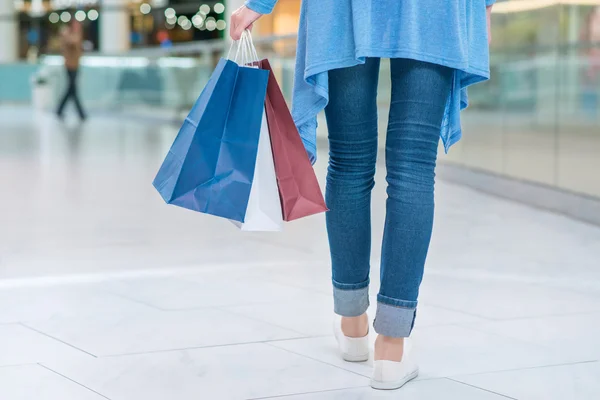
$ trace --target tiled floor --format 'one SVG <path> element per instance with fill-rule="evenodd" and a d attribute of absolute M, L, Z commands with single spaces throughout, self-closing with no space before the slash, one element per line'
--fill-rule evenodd
<path fill-rule="evenodd" d="M 442 182 L 438 182 L 436 224 L 414 337 L 422 375 L 399 392 L 376 392 L 369 388 L 370 363 L 346 364 L 337 356 L 331 331 L 332 303 L 330 293 L 326 235 L 322 215 L 293 223 L 282 234 L 242 234 L 230 223 L 164 205 L 149 184 L 177 128 L 159 122 L 94 117 L 83 127 L 63 126 L 48 118 L 31 118 L 27 109 L 0 107 L 0 344 L 0 400 L 97 400 L 231 399 L 350 400 L 385 399 L 426 400 L 594 400 L 600 398 L 600 228 L 584 224 Z M 383 218 L 384 184 L 380 173 L 374 195 L 374 238 L 379 241 Z M 377 276 L 378 246 L 373 247 L 373 277 Z M 317 166 L 321 179 L 325 173 L 323 160 Z M 372 296 L 379 286 L 374 278 Z"/>

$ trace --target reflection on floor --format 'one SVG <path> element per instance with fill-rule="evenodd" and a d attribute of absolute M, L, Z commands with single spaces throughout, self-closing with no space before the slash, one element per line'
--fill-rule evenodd
<path fill-rule="evenodd" d="M 336 354 L 330 328 L 332 314 L 326 234 L 322 215 L 290 224 L 283 234 L 240 234 L 231 223 L 164 205 L 150 183 L 178 127 L 153 121 L 93 117 L 83 126 L 62 125 L 50 118 L 33 117 L 28 110 L 3 108 L 0 112 L 0 385 L 0 399 L 74 400 L 255 399 L 274 398 L 306 400 L 401 399 L 499 400 L 503 399 L 584 400 L 600 398 L 600 229 L 442 182 L 438 182 L 436 226 L 414 336 L 421 366 L 421 378 L 395 394 L 369 390 L 370 363 L 346 364 Z M 380 239 L 385 191 L 380 167 L 373 208 L 375 241 Z M 371 295 L 376 296 L 379 250 L 374 245 Z M 324 153 L 317 167 L 321 178 L 324 174 Z"/>

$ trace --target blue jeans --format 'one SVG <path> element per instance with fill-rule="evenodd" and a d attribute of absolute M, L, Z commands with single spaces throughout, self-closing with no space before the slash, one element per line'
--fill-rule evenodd
<path fill-rule="evenodd" d="M 387 189 L 387 209 L 382 248 L 381 271 L 381 284 L 374 327 L 377 333 L 392 337 L 408 337 L 412 330 L 416 314 L 417 300 L 432 231 L 434 210 L 434 177 L 438 144 L 446 103 L 452 87 L 453 70 L 443 66 L 406 59 L 391 59 L 392 91 L 386 145 Z M 371 250 L 371 192 L 373 188 L 378 146 L 377 90 L 380 60 L 369 57 L 363 65 L 329 71 L 329 103 L 325 110 L 329 134 L 330 152 L 326 192 L 326 198 L 329 209 L 326 219 L 331 253 L 335 313 L 349 317 L 362 315 L 369 306 L 368 292 Z"/>

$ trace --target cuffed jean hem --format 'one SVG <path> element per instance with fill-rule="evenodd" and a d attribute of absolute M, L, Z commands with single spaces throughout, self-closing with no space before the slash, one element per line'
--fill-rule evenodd
<path fill-rule="evenodd" d="M 333 281 L 334 312 L 339 315 L 346 317 L 355 317 L 364 314 L 367 310 L 369 306 L 369 299 L 368 290 L 369 280 L 366 281 L 358 284 L 343 284 Z"/>
<path fill-rule="evenodd" d="M 377 333 L 385 336 L 397 338 L 405 337 L 409 337 L 414 325 L 416 314 L 417 301 L 404 301 L 394 299 L 378 294 L 378 305 L 374 324 L 374 328 Z"/>

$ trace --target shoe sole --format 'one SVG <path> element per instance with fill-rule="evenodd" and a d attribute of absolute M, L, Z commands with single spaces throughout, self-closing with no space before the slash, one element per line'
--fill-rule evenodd
<path fill-rule="evenodd" d="M 370 354 L 360 355 L 351 355 L 343 352 L 342 356 L 343 360 L 349 362 L 364 362 L 369 360 L 369 358 Z"/>
<path fill-rule="evenodd" d="M 400 388 L 410 381 L 414 379 L 418 376 L 419 372 L 418 369 L 411 374 L 406 377 L 400 381 L 390 382 L 384 382 L 371 379 L 371 388 L 378 390 L 395 390 Z"/>

